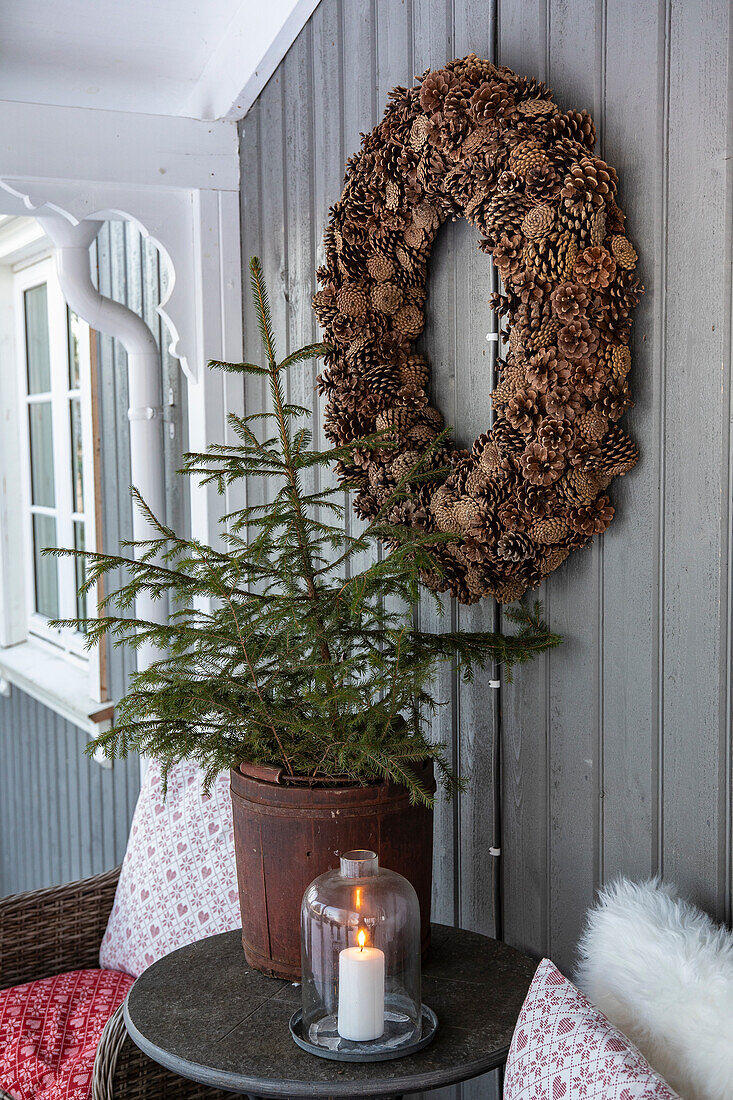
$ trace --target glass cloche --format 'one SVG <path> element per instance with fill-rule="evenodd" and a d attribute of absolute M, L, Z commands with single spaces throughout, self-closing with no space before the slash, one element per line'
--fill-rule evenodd
<path fill-rule="evenodd" d="M 400 1056 L 424 1045 L 432 1038 L 435 1018 L 429 1009 L 423 1010 L 421 998 L 420 917 L 417 894 L 411 884 L 399 874 L 380 867 L 375 852 L 360 849 L 342 855 L 339 869 L 322 874 L 306 889 L 301 908 L 302 1018 L 293 1034 L 299 1044 L 326 1057 L 365 1061 Z"/>

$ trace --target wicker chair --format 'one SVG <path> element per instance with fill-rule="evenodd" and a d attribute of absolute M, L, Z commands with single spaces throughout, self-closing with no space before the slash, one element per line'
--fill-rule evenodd
<path fill-rule="evenodd" d="M 8 987 L 72 970 L 97 968 L 99 964 L 99 948 L 113 903 L 120 868 L 66 885 L 15 895 L 0 900 L 0 987 Z M 127 1036 L 120 1007 L 108 1021 L 97 1048 L 92 1083 L 92 1100 L 226 1100 L 233 1094 L 198 1085 L 166 1070 L 145 1056 Z"/>

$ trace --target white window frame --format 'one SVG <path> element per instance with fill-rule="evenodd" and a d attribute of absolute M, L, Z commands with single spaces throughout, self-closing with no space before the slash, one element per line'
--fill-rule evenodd
<path fill-rule="evenodd" d="M 80 341 L 80 389 L 69 389 L 69 361 L 67 307 L 60 289 L 53 260 L 49 258 L 26 267 L 15 275 L 18 363 L 21 451 L 21 490 L 25 532 L 26 589 L 29 595 L 28 634 L 54 646 L 70 658 L 88 666 L 89 654 L 84 651 L 84 636 L 71 628 L 52 627 L 47 618 L 33 610 L 35 586 L 32 521 L 34 515 L 48 515 L 56 520 L 56 544 L 66 548 L 74 546 L 74 521 L 83 521 L 85 529 L 85 544 L 90 551 L 96 549 L 94 513 L 89 499 L 94 497 L 94 443 L 91 396 L 91 360 L 87 325 L 81 321 L 88 338 Z M 25 320 L 25 292 L 45 284 L 47 289 L 51 391 L 46 394 L 28 395 Z M 29 406 L 51 399 L 52 419 L 55 504 L 53 508 L 34 505 L 31 500 Z M 84 514 L 73 510 L 70 411 L 72 396 L 80 399 L 82 428 L 84 503 Z M 75 562 L 71 557 L 56 558 L 58 579 L 59 619 L 76 618 L 76 593 Z M 95 601 L 88 598 L 88 615 L 94 617 Z"/>
<path fill-rule="evenodd" d="M 90 339 L 79 339 L 80 389 L 70 389 L 68 311 L 59 283 L 50 243 L 45 237 L 45 246 L 5 268 L 4 293 L 12 295 L 13 331 L 13 385 L 0 386 L 0 421 L 15 421 L 17 436 L 14 448 L 17 459 L 0 489 L 0 517 L 9 533 L 0 549 L 0 568 L 3 572 L 5 602 L 0 597 L 0 677 L 23 690 L 91 734 L 98 734 L 111 717 L 103 674 L 103 658 L 98 647 L 85 651 L 83 634 L 70 628 L 53 628 L 47 618 L 36 613 L 32 513 L 56 515 L 56 545 L 74 546 L 74 520 L 84 520 L 85 548 L 94 552 L 97 547 L 99 494 L 98 444 L 93 403 L 92 347 L 89 326 L 81 322 Z M 31 504 L 30 438 L 28 408 L 40 395 L 28 395 L 25 326 L 25 291 L 46 283 L 50 355 L 55 504 L 53 510 Z M 73 511 L 70 399 L 78 394 L 80 400 L 83 456 L 84 513 Z M 58 571 L 59 618 L 76 618 L 76 577 L 73 557 L 55 559 Z M 87 593 L 87 617 L 93 618 L 98 608 L 95 589 Z M 10 351 L 6 323 L 5 350 Z M 23 588 L 9 599 L 14 586 Z"/>

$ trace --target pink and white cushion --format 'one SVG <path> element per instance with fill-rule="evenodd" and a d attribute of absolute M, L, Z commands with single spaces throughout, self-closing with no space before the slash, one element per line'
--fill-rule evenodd
<path fill-rule="evenodd" d="M 160 765 L 151 761 L 139 795 L 112 910 L 100 950 L 100 967 L 120 970 L 136 977 L 154 962 L 178 948 L 198 940 L 239 927 L 240 921 L 228 773 L 218 777 L 208 798 L 202 795 L 203 774 L 196 765 L 182 761 L 169 773 L 167 799 L 163 799 Z"/>
<path fill-rule="evenodd" d="M 503 1100 L 655 1100 L 679 1100 L 678 1096 L 652 1068 L 633 1044 L 560 973 L 549 959 L 540 963 L 523 1006 L 514 1034 L 506 1067 Z"/>
<path fill-rule="evenodd" d="M 0 990 L 0 1091 L 19 1100 L 89 1100 L 96 1051 L 105 1024 L 124 998 L 134 980 L 126 974 L 103 970 L 79 970 Z"/>

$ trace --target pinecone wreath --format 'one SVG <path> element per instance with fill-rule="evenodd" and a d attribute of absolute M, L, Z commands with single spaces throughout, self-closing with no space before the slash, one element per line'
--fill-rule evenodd
<path fill-rule="evenodd" d="M 426 584 L 470 604 L 489 594 L 502 602 L 518 598 L 609 525 L 614 510 L 606 491 L 613 477 L 629 472 L 639 453 L 618 422 L 632 403 L 628 389 L 630 314 L 644 290 L 634 275 L 638 254 L 624 233 L 624 217 L 616 202 L 618 180 L 615 170 L 594 154 L 595 128 L 587 111 L 562 112 L 546 86 L 471 55 L 425 73 L 418 87 L 394 89 L 381 123 L 363 137 L 361 150 L 349 160 L 342 195 L 331 211 L 314 307 L 331 348 L 319 386 L 329 396 L 324 426 L 331 441 L 340 445 L 382 431 L 399 446 L 356 449 L 353 463 L 339 463 L 339 474 L 362 485 L 354 503 L 359 516 L 374 517 L 394 485 L 443 431 L 443 418 L 428 398 L 429 364 L 412 346 L 423 330 L 428 257 L 438 229 L 447 218 L 464 217 L 482 233 L 480 248 L 493 256 L 504 288 L 492 303 L 503 318 L 508 351 L 495 394 L 493 428 L 479 437 L 470 452 L 438 447 L 428 461 L 436 468 L 452 467 L 441 485 L 432 492 L 422 480 L 412 497 L 391 512 L 391 521 L 456 534 L 436 551 L 436 568 L 423 577 Z"/>

